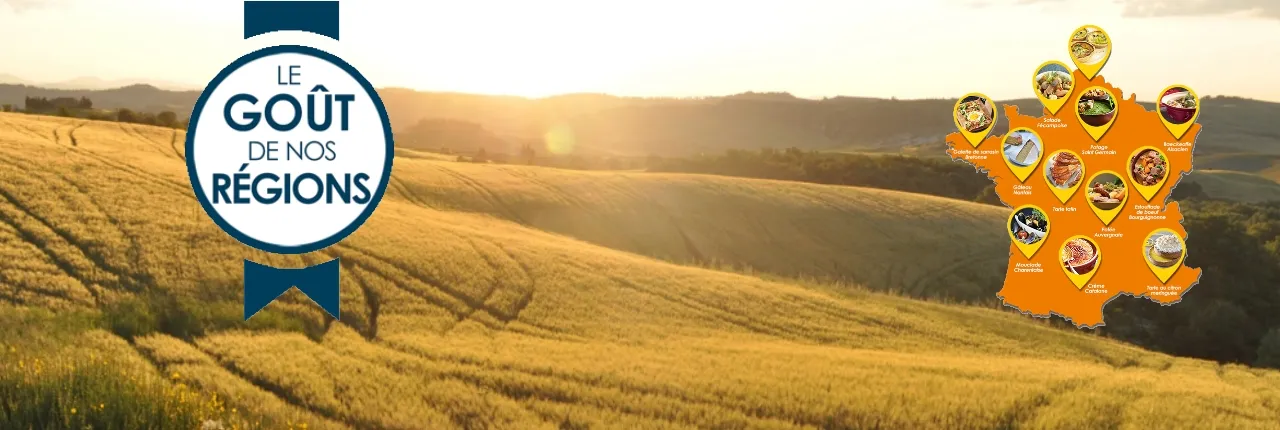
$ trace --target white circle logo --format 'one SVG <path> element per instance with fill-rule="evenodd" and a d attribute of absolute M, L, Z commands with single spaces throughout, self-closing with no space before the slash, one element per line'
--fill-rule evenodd
<path fill-rule="evenodd" d="M 188 172 L 194 191 L 205 211 L 223 230 L 245 244 L 264 251 L 283 254 L 308 253 L 336 243 L 354 231 L 371 215 L 387 187 L 394 151 L 390 125 L 383 104 L 368 81 L 346 62 L 322 50 L 299 46 L 277 46 L 253 52 L 228 65 L 204 90 L 192 115 L 186 143 Z"/>

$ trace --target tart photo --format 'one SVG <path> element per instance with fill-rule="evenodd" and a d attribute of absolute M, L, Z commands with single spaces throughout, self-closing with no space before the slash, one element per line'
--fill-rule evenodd
<path fill-rule="evenodd" d="M 1183 256 L 1184 248 L 1182 240 L 1176 234 L 1161 231 L 1151 234 L 1147 239 L 1144 246 L 1144 257 L 1154 266 L 1163 268 L 1172 267 L 1178 264 Z"/>
<path fill-rule="evenodd" d="M 1084 167 L 1078 156 L 1071 152 L 1064 150 L 1059 150 L 1052 155 L 1046 162 L 1044 168 L 1044 174 L 1049 183 L 1053 186 L 1060 189 L 1069 189 L 1080 183 L 1084 175 Z"/>

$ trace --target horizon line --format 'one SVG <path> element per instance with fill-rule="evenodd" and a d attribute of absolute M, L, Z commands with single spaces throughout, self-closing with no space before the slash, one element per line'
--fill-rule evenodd
<path fill-rule="evenodd" d="M 662 100 L 687 100 L 716 99 L 747 95 L 778 96 L 785 95 L 798 100 L 819 101 L 842 98 L 905 101 L 957 100 L 961 97 L 927 97 L 913 98 L 843 95 L 812 96 L 795 94 L 788 91 L 765 91 L 749 90 L 733 94 L 677 96 L 670 95 L 658 96 L 623 95 L 601 92 L 571 92 L 540 96 L 530 96 L 510 94 L 440 90 L 432 90 L 393 85 L 374 88 L 379 91 L 389 90 L 406 91 L 428 94 L 449 94 L 522 99 L 533 101 L 573 96 L 601 96 L 625 99 Z M 0 83 L 0 85 L 20 86 L 51 91 L 111 91 L 142 86 L 168 92 L 202 92 L 203 88 L 190 86 L 185 89 L 166 89 L 149 82 L 141 80 L 134 83 L 117 87 L 97 88 L 59 88 L 47 86 L 58 82 L 44 84 L 28 82 L 14 83 Z M 1280 104 L 1280 100 L 1270 100 L 1233 95 L 1218 94 L 1201 96 L 1201 98 L 1234 98 Z M 1008 101 L 1037 100 L 1034 96 L 1014 98 L 996 99 L 994 101 Z M 80 77 L 66 81 L 68 82 L 80 79 L 97 79 L 103 81 L 109 80 L 90 77 Z M 1139 97 L 1138 102 L 1155 104 L 1156 100 L 1143 100 Z M 173 83 L 183 85 L 179 81 Z"/>

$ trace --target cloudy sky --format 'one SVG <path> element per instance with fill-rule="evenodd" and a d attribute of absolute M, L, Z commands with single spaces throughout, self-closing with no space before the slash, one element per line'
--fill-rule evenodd
<path fill-rule="evenodd" d="M 652 0 L 631 2 L 588 0 L 483 0 L 459 1 L 343 0 L 341 43 L 310 35 L 276 34 L 242 41 L 242 2 L 238 0 L 0 0 L 0 72 L 39 82 L 54 82 L 85 76 L 107 79 L 147 79 L 184 82 L 200 88 L 234 58 L 260 47 L 283 43 L 309 44 L 336 53 L 360 69 L 376 86 L 531 96 L 573 92 L 603 92 L 621 95 L 664 96 L 722 95 L 747 91 L 787 91 L 805 97 L 844 95 L 910 98 L 955 97 L 968 92 L 984 92 L 996 98 L 1029 97 L 1032 70 L 1047 59 L 1069 62 L 1065 43 L 1072 30 L 1083 24 L 1097 24 L 1109 32 L 1116 48 L 1101 75 L 1144 101 L 1172 82 L 1190 85 L 1203 95 L 1225 94 L 1280 101 L 1275 59 L 1280 57 L 1280 0 L 899 0 L 876 2 L 836 0 Z"/>

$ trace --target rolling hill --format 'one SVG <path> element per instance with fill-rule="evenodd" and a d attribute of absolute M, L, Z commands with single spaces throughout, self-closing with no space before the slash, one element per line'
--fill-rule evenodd
<path fill-rule="evenodd" d="M 1280 184 L 1273 180 L 1256 174 L 1226 170 L 1204 169 L 1197 169 L 1183 179 L 1183 183 L 1198 183 L 1202 188 L 1204 195 L 1209 197 L 1234 201 L 1247 202 L 1280 201 Z"/>
<path fill-rule="evenodd" d="M 946 154 L 942 138 L 956 127 L 946 113 L 953 107 L 954 99 L 897 100 L 851 97 L 838 97 L 819 100 L 797 98 L 785 93 L 748 93 L 719 97 L 687 98 L 639 98 L 592 94 L 574 94 L 535 99 L 505 96 L 426 92 L 387 87 L 378 92 L 387 107 L 401 147 L 434 150 L 444 147 L 456 152 L 473 152 L 479 149 L 512 154 L 527 142 L 544 149 L 548 138 L 564 141 L 555 150 L 581 153 L 627 156 L 684 156 L 701 153 L 719 153 L 729 149 L 747 149 L 796 147 L 807 150 L 907 152 L 923 156 Z M 1209 97 L 1202 101 L 1206 111 L 1197 120 L 1206 127 L 1197 147 L 1197 155 L 1232 154 L 1280 156 L 1280 123 L 1270 120 L 1280 114 L 1280 104 L 1236 97 Z M 200 92 L 196 91 L 165 91 L 146 84 L 96 91 L 47 89 L 18 85 L 0 85 L 0 103 L 21 106 L 25 96 L 91 98 L 99 108 L 150 111 L 170 110 L 187 116 Z M 1024 112 L 1040 112 L 1041 106 L 1034 98 L 999 102 L 1013 103 Z M 1003 133 L 1006 125 L 1001 121 L 993 132 Z"/>
<path fill-rule="evenodd" d="M 792 278 L 810 277 L 903 292 L 916 297 L 990 299 L 999 288 L 1006 269 L 1008 241 L 1001 226 L 1007 216 L 1004 208 L 929 196 L 866 188 L 828 186 L 796 182 L 729 178 L 720 176 L 626 172 L 577 172 L 550 168 L 400 159 L 391 191 L 425 207 L 483 213 L 541 230 L 557 233 L 603 246 L 680 263 L 755 271 Z M 948 251 L 933 252 L 940 246 L 950 246 Z"/>
<path fill-rule="evenodd" d="M 21 427 L 80 426 L 99 417 L 173 419 L 164 427 L 182 428 L 181 417 L 245 420 L 253 428 L 613 428 L 1267 428 L 1280 413 L 1280 373 L 1162 355 L 998 310 L 925 302 L 851 287 L 835 288 L 780 277 L 773 280 L 664 261 L 719 260 L 784 276 L 813 272 L 853 280 L 911 285 L 937 278 L 912 265 L 921 264 L 951 279 L 980 283 L 982 274 L 942 270 L 975 254 L 1009 252 L 993 248 L 1004 236 L 998 211 L 964 203 L 884 191 L 679 175 L 594 174 L 441 162 L 405 150 L 396 160 L 392 191 L 363 228 L 337 246 L 302 256 L 269 255 L 244 247 L 219 230 L 198 207 L 186 182 L 180 132 L 161 128 L 0 113 L 0 299 L 0 416 Z M 239 321 L 241 258 L 287 267 L 318 263 L 338 256 L 343 260 L 342 320 L 326 320 L 307 299 L 290 293 L 245 324 Z"/>

